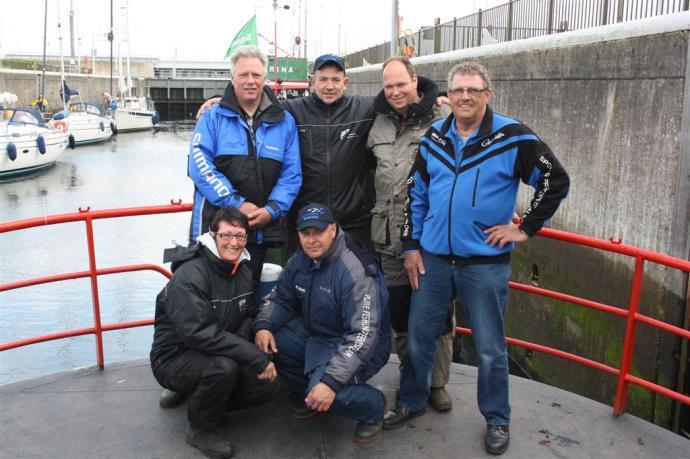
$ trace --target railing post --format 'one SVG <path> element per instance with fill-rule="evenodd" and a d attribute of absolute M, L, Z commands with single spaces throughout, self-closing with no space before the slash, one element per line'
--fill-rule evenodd
<path fill-rule="evenodd" d="M 634 353 L 637 321 L 636 316 L 638 313 L 644 273 L 644 261 L 639 254 L 636 258 L 630 297 L 626 325 L 624 343 L 620 367 L 615 401 L 614 406 L 614 416 L 619 416 L 624 410 L 627 402 L 628 386 L 627 377 L 631 370 Z"/>
<path fill-rule="evenodd" d="M 624 6 L 625 2 L 623 0 L 619 0 L 618 2 L 617 15 L 617 23 L 619 23 L 623 22 L 624 16 Z"/>
<path fill-rule="evenodd" d="M 453 19 L 453 42 L 452 49 L 455 50 L 457 49 L 457 43 L 456 39 L 457 35 L 457 19 L 455 16 Z"/>
<path fill-rule="evenodd" d="M 553 24 L 554 4 L 554 0 L 549 0 L 548 9 L 547 22 L 548 20 L 547 29 L 549 35 L 553 33 Z"/>
<path fill-rule="evenodd" d="M 508 4 L 508 21 L 507 28 L 506 41 L 512 41 L 512 34 L 513 12 L 513 0 L 510 0 Z"/>
<path fill-rule="evenodd" d="M 433 48 L 434 50 L 434 54 L 437 54 L 441 52 L 441 37 L 442 35 L 441 30 L 442 24 L 441 26 L 440 18 L 435 18 L 434 23 L 435 21 L 434 32 L 434 44 Z"/>
<path fill-rule="evenodd" d="M 86 226 L 88 248 L 90 277 L 94 319 L 94 326 L 96 338 L 97 362 L 100 369 L 104 369 L 104 359 L 101 321 L 97 272 L 95 256 L 95 248 L 93 230 L 93 223 L 91 217 L 87 215 L 85 220 Z M 84 212 L 89 212 L 89 208 Z"/>
<path fill-rule="evenodd" d="M 601 18 L 600 23 L 601 21 L 601 25 L 607 25 L 608 21 L 608 13 L 609 1 L 607 0 L 603 0 L 602 5 L 602 9 Z"/>
<path fill-rule="evenodd" d="M 481 42 L 482 30 L 482 11 L 483 10 L 479 9 L 477 15 L 477 25 L 476 46 L 481 46 L 482 40 Z"/>
<path fill-rule="evenodd" d="M 418 41 L 417 52 L 417 56 L 421 56 L 422 38 L 422 29 L 421 26 L 418 32 Z"/>

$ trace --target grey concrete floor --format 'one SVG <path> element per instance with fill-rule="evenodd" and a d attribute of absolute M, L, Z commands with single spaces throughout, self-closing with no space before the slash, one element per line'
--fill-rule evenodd
<path fill-rule="evenodd" d="M 0 387 L 0 457 L 83 458 L 174 458 L 201 457 L 200 453 L 185 444 L 183 437 L 186 420 L 186 404 L 167 411 L 158 407 L 160 389 L 153 377 L 146 360 L 109 365 L 104 372 L 93 368 L 61 373 Z M 453 411 L 440 414 L 429 408 L 427 414 L 394 431 L 385 431 L 374 444 L 362 445 L 353 442 L 354 421 L 326 414 L 306 421 L 294 421 L 289 414 L 294 404 L 284 395 L 269 405 L 232 413 L 222 428 L 236 447 L 236 458 L 489 458 L 483 447 L 484 422 L 476 406 L 476 369 L 454 363 L 448 388 L 454 400 Z M 690 441 L 629 414 L 614 419 L 611 407 L 546 385 L 510 376 L 512 413 L 511 444 L 504 458 L 690 458 Z M 397 362 L 394 355 L 391 361 L 371 382 L 386 393 L 390 407 L 394 400 L 397 375 Z"/>

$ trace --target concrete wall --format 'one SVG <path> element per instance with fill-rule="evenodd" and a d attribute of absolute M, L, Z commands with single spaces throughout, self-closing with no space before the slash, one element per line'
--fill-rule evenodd
<path fill-rule="evenodd" d="M 690 180 L 690 115 L 688 67 L 690 12 L 595 29 L 489 46 L 412 59 L 419 74 L 435 79 L 445 89 L 447 73 L 456 62 L 476 59 L 487 67 L 494 81 L 493 109 L 524 121 L 549 144 L 571 175 L 572 187 L 568 198 L 551 223 L 552 227 L 605 239 L 615 235 L 627 243 L 689 260 Z M 539 271 L 538 285 L 622 307 L 627 305 L 633 263 L 625 259 L 538 238 L 518 248 L 513 264 L 514 279 L 528 283 L 535 265 Z M 513 293 L 508 318 L 509 335 L 559 347 L 619 367 L 625 321 L 563 303 Z M 515 349 L 512 355 L 535 377 L 610 403 L 615 386 L 614 378 L 570 364 Z M 641 312 L 681 326 L 687 299 L 687 276 L 670 270 L 648 267 Z M 639 331 L 634 369 L 641 376 L 674 388 L 677 380 L 679 339 L 644 327 Z M 652 396 L 648 391 L 632 389 L 630 410 L 667 426 L 671 421 L 671 403 L 665 398 Z M 350 92 L 370 95 L 379 92 L 381 65 L 349 70 Z M 517 212 L 525 208 L 532 191 L 522 190 Z"/>
<path fill-rule="evenodd" d="M 10 92 L 18 96 L 16 107 L 27 106 L 38 97 L 40 89 L 41 72 L 4 69 L 0 69 L 0 92 Z M 79 74 L 66 74 L 65 79 L 70 89 L 78 89 L 84 101 L 92 101 L 101 102 L 103 91 L 110 92 L 110 76 L 90 76 Z M 61 78 L 59 73 L 46 72 L 45 96 L 49 103 L 50 112 L 61 109 L 60 88 L 60 82 Z M 136 78 L 133 82 L 135 88 L 141 88 L 145 95 L 145 80 Z M 117 94 L 117 78 L 113 79 L 113 91 Z"/>

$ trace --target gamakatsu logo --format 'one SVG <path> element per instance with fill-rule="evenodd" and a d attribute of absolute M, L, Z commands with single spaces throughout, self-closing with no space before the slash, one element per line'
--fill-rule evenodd
<path fill-rule="evenodd" d="M 201 176 L 205 179 L 208 184 L 212 186 L 217 193 L 219 197 L 224 197 L 229 195 L 230 191 L 216 175 L 215 171 L 211 169 L 202 151 L 198 146 L 201 139 L 201 133 L 194 134 L 193 143 L 193 158 Z"/>
<path fill-rule="evenodd" d="M 493 138 L 489 139 L 485 139 L 481 144 L 482 147 L 486 147 L 490 145 L 495 141 L 500 139 L 505 136 L 505 134 L 501 132 L 498 132 Z"/>

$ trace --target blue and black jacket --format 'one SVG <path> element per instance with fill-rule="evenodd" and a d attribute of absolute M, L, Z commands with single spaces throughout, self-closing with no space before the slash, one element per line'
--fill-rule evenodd
<path fill-rule="evenodd" d="M 189 239 L 194 242 L 198 236 L 206 232 L 218 208 L 239 208 L 245 200 L 267 208 L 273 221 L 261 230 L 250 233 L 250 242 L 278 245 L 286 241 L 286 230 L 280 219 L 286 215 L 299 191 L 302 181 L 298 133 L 294 118 L 282 108 L 272 92 L 265 87 L 261 105 L 253 117 L 247 117 L 237 102 L 232 84 L 229 84 L 220 103 L 205 111 L 195 128 L 191 143 L 188 161 L 188 174 L 195 184 L 194 205 Z"/>
<path fill-rule="evenodd" d="M 512 243 L 501 248 L 486 244 L 484 230 L 493 226 L 510 222 L 515 208 L 516 197 L 520 181 L 535 187 L 535 193 L 523 217 L 520 229 L 529 236 L 533 236 L 555 212 L 569 190 L 569 177 L 547 145 L 525 125 L 514 119 L 495 113 L 487 105 L 486 112 L 476 133 L 464 143 L 456 131 L 454 115 L 436 122 L 422 138 L 408 181 L 408 197 L 401 234 L 404 251 L 423 249 L 434 254 L 453 256 L 456 262 L 461 264 L 505 262 L 509 260 Z"/>
<path fill-rule="evenodd" d="M 300 249 L 290 258 L 276 286 L 266 298 L 259 310 L 255 323 L 256 330 L 266 329 L 275 333 L 291 319 L 301 316 L 311 335 L 306 342 L 304 374 L 308 374 L 321 365 L 326 364 L 326 371 L 321 380 L 336 392 L 344 385 L 364 382 L 377 373 L 387 363 L 391 347 L 390 318 L 388 307 L 388 292 L 383 275 L 372 254 L 339 228 L 334 244 L 318 262 L 311 259 Z"/>

